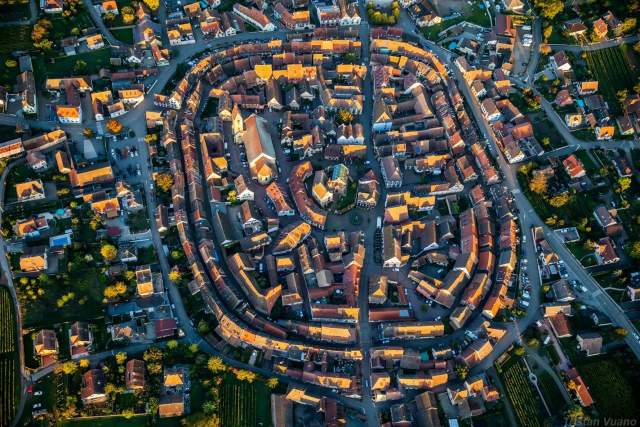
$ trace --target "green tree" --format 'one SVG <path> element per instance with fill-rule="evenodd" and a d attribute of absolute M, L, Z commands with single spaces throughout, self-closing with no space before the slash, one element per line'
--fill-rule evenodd
<path fill-rule="evenodd" d="M 148 414 L 153 416 L 158 412 L 159 404 L 159 399 L 155 397 L 151 397 L 147 399 L 146 412 Z"/>
<path fill-rule="evenodd" d="M 529 187 L 531 191 L 537 194 L 546 194 L 548 186 L 548 181 L 546 175 L 541 173 L 537 173 L 539 174 L 534 175 L 529 183 Z"/>
<path fill-rule="evenodd" d="M 207 366 L 210 371 L 215 374 L 226 371 L 226 366 L 221 358 L 216 356 L 211 356 L 207 362 Z"/>
<path fill-rule="evenodd" d="M 155 11 L 159 8 L 159 0 L 143 0 L 144 3 L 150 10 Z"/>
<path fill-rule="evenodd" d="M 640 260 L 640 240 L 638 240 L 629 245 L 629 256 L 637 260 Z"/>
<path fill-rule="evenodd" d="M 202 335 L 206 335 L 210 330 L 209 324 L 205 320 L 201 320 L 198 322 L 197 329 L 198 333 Z"/>
<path fill-rule="evenodd" d="M 116 247 L 110 244 L 106 243 L 101 246 L 100 252 L 102 256 L 106 262 L 110 262 L 114 260 L 117 256 L 117 251 Z"/>
<path fill-rule="evenodd" d="M 175 350 L 178 346 L 178 341 L 176 340 L 169 340 L 166 345 L 168 350 Z"/>
<path fill-rule="evenodd" d="M 126 362 L 127 358 L 127 353 L 125 352 L 117 352 L 115 356 L 116 362 L 118 365 L 122 365 Z"/>
<path fill-rule="evenodd" d="M 257 374 L 251 371 L 242 369 L 237 369 L 234 371 L 236 378 L 240 381 L 246 381 L 249 383 L 253 383 L 257 377 Z"/>
<path fill-rule="evenodd" d="M 73 374 L 77 371 L 78 367 L 77 363 L 73 361 L 65 361 L 61 366 L 61 370 L 64 374 L 68 375 L 72 375 Z"/>
<path fill-rule="evenodd" d="M 534 0 L 533 2 L 535 7 L 539 10 L 541 15 L 549 20 L 552 20 L 559 14 L 564 10 L 564 0 Z"/>
<path fill-rule="evenodd" d="M 628 334 L 628 330 L 622 327 L 619 327 L 614 329 L 614 332 L 618 337 L 623 338 L 627 336 Z"/>
<path fill-rule="evenodd" d="M 552 207 L 559 208 L 566 205 L 569 201 L 570 200 L 570 196 L 568 192 L 565 192 L 554 196 L 549 199 L 549 203 Z"/>
<path fill-rule="evenodd" d="M 583 408 L 579 405 L 574 404 L 565 411 L 565 415 L 568 419 L 576 421 L 577 420 L 581 421 L 585 420 L 585 414 Z"/>
<path fill-rule="evenodd" d="M 520 345 L 516 345 L 513 351 L 514 355 L 520 357 L 524 356 L 525 352 L 525 351 L 524 347 Z"/>
<path fill-rule="evenodd" d="M 83 60 L 77 60 L 74 65 L 73 69 L 75 73 L 80 73 L 85 71 L 87 66 L 87 62 Z"/>
<path fill-rule="evenodd" d="M 150 347 L 144 352 L 143 356 L 143 360 L 149 363 L 157 362 L 161 362 L 163 359 L 163 352 L 160 348 L 156 347 Z"/>
<path fill-rule="evenodd" d="M 454 371 L 456 374 L 460 379 L 461 380 L 465 380 L 467 377 L 469 373 L 469 368 L 465 365 L 461 363 L 456 363 L 454 366 Z"/>
<path fill-rule="evenodd" d="M 626 191 L 630 188 L 632 182 L 630 177 L 620 177 L 617 182 L 617 186 L 616 191 L 620 193 L 622 193 Z"/>
<path fill-rule="evenodd" d="M 277 378 L 275 377 L 270 377 L 266 382 L 267 387 L 272 390 L 276 388 L 277 387 L 279 383 Z"/>
<path fill-rule="evenodd" d="M 156 183 L 158 187 L 159 188 L 164 192 L 169 192 L 174 182 L 173 176 L 169 173 L 160 173 L 156 175 Z"/>
<path fill-rule="evenodd" d="M 623 33 L 627 33 L 635 29 L 637 25 L 637 19 L 634 17 L 631 17 L 624 19 L 622 23 L 621 30 Z"/>
<path fill-rule="evenodd" d="M 353 120 L 353 115 L 350 111 L 343 109 L 339 109 L 336 114 L 335 119 L 337 124 L 348 124 L 352 122 Z"/>

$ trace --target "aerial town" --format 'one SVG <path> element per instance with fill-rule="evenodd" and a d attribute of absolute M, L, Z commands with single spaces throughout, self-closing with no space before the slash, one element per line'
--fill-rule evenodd
<path fill-rule="evenodd" d="M 640 417 L 640 0 L 198 0 L 0 0 L 0 426 L 194 426 L 198 427 L 313 426 L 457 427 L 636 426 Z"/>

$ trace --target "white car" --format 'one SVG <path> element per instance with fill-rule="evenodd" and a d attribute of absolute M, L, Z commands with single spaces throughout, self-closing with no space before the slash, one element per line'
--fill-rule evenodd
<path fill-rule="evenodd" d="M 42 396 L 43 392 L 39 390 L 40 391 L 35 391 L 34 394 L 34 396 Z"/>
<path fill-rule="evenodd" d="M 42 405 L 41 403 L 37 403 L 33 405 L 33 409 L 36 410 L 34 409 L 39 409 L 43 406 Z"/>

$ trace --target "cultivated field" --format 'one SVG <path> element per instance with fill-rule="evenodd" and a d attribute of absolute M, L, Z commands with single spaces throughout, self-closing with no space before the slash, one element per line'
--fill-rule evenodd
<path fill-rule="evenodd" d="M 260 425 L 267 426 L 271 425 L 270 416 L 270 394 L 264 383 L 260 382 L 250 383 L 237 381 L 229 375 L 223 383 L 220 393 L 221 400 L 220 411 L 220 415 L 221 425 L 227 427 L 235 427 L 256 426 Z"/>
<path fill-rule="evenodd" d="M 605 98 L 610 108 L 615 114 L 619 113 L 619 107 L 616 96 L 617 91 L 625 89 L 631 90 L 635 82 L 634 74 L 629 65 L 620 47 L 609 48 L 586 52 L 586 59 L 589 69 L 595 78 L 599 83 L 599 90 Z"/>
<path fill-rule="evenodd" d="M 528 372 L 521 360 L 508 359 L 501 367 L 500 377 L 505 389 L 520 426 L 525 427 L 542 427 L 541 418 L 544 411 L 539 398 L 528 379 Z"/>
<path fill-rule="evenodd" d="M 20 387 L 20 379 L 19 374 L 20 370 L 17 349 L 17 340 L 15 330 L 16 315 L 9 291 L 5 288 L 1 286 L 0 291 L 0 402 L 0 427 L 9 426 L 14 416 L 19 403 Z"/>

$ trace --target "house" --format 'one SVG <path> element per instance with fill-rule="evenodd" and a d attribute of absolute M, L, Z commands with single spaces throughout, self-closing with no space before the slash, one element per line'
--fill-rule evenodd
<path fill-rule="evenodd" d="M 234 184 L 236 191 L 236 196 L 238 200 L 243 201 L 254 201 L 254 192 L 250 189 L 245 180 L 243 175 L 241 174 L 234 179 Z"/>
<path fill-rule="evenodd" d="M 502 115 L 498 109 L 494 101 L 490 98 L 485 98 L 481 103 L 481 109 L 487 121 L 491 122 L 495 122 L 502 119 Z"/>
<path fill-rule="evenodd" d="M 586 176 L 586 171 L 581 161 L 577 157 L 576 155 L 572 154 L 563 160 L 563 165 L 566 172 L 571 179 L 577 179 L 582 178 Z"/>
<path fill-rule="evenodd" d="M 186 19 L 171 20 L 167 20 L 167 36 L 171 46 L 180 46 L 190 44 L 194 44 L 196 41 L 194 36 L 192 27 L 190 22 Z"/>
<path fill-rule="evenodd" d="M 48 164 L 45 155 L 40 152 L 36 151 L 30 151 L 26 156 L 26 160 L 29 167 L 33 170 L 37 172 L 46 170 L 48 168 Z"/>
<path fill-rule="evenodd" d="M 154 321 L 154 326 L 156 337 L 156 339 L 160 339 L 173 337 L 177 331 L 177 323 L 175 319 L 171 318 L 167 318 L 163 319 L 158 319 Z"/>
<path fill-rule="evenodd" d="M 61 13 L 63 12 L 64 4 L 64 0 L 41 0 L 41 4 L 44 12 L 50 14 Z"/>
<path fill-rule="evenodd" d="M 565 372 L 568 380 L 572 381 L 574 386 L 574 390 L 579 401 L 582 407 L 586 407 L 591 406 L 594 402 L 592 397 L 586 385 L 576 369 L 572 368 Z"/>
<path fill-rule="evenodd" d="M 525 4 L 522 0 L 502 0 L 502 2 L 504 6 L 504 10 L 508 12 L 519 13 L 523 13 Z"/>
<path fill-rule="evenodd" d="M 275 31 L 275 26 L 264 13 L 257 9 L 245 6 L 239 3 L 234 3 L 233 8 L 233 12 L 238 16 L 248 23 L 254 26 L 262 31 Z"/>
<path fill-rule="evenodd" d="M 105 46 L 104 41 L 104 40 L 101 34 L 94 34 L 96 35 L 86 36 L 85 41 L 89 50 L 95 50 L 103 48 Z"/>
<path fill-rule="evenodd" d="M 600 19 L 597 20 L 593 22 L 592 27 L 593 34 L 595 38 L 601 40 L 607 37 L 608 30 L 608 26 L 604 20 L 600 18 Z"/>
<path fill-rule="evenodd" d="M 33 342 L 35 354 L 40 357 L 56 356 L 59 351 L 58 342 L 56 334 L 54 330 L 43 329 L 38 332 L 35 337 Z"/>
<path fill-rule="evenodd" d="M 586 352 L 586 356 L 592 356 L 596 355 L 601 354 L 602 350 L 603 342 L 603 336 L 596 332 L 585 332 L 577 334 L 578 347 L 582 351 Z"/>
<path fill-rule="evenodd" d="M 262 185 L 268 185 L 276 176 L 276 160 L 275 151 L 271 136 L 267 127 L 267 121 L 261 117 L 254 114 L 245 119 L 246 132 L 244 132 L 243 139 L 247 156 L 247 160 L 252 177 Z"/>
<path fill-rule="evenodd" d="M 565 22 L 563 25 L 565 34 L 570 37 L 576 37 L 584 35 L 588 29 L 581 20 L 576 18 Z"/>
<path fill-rule="evenodd" d="M 241 226 L 246 235 L 251 235 L 256 233 L 262 230 L 262 223 L 259 218 L 254 209 L 252 204 L 248 201 L 244 201 L 240 206 L 240 209 L 238 215 Z"/>
<path fill-rule="evenodd" d="M 608 140 L 612 139 L 615 133 L 615 127 L 613 126 L 599 126 L 595 128 L 595 133 L 597 141 L 598 140 Z"/>
<path fill-rule="evenodd" d="M 137 294 L 141 297 L 145 297 L 153 295 L 155 291 L 154 288 L 154 279 L 153 274 L 149 265 L 137 267 L 135 272 L 136 278 L 136 284 Z"/>
<path fill-rule="evenodd" d="M 398 268 L 402 266 L 403 262 L 401 250 L 400 240 L 395 228 L 391 225 L 387 225 L 383 227 L 383 240 L 382 244 L 383 248 L 383 266 L 386 268 Z"/>
<path fill-rule="evenodd" d="M 93 339 L 92 334 L 87 323 L 85 322 L 76 321 L 71 326 L 69 330 L 69 341 L 71 358 L 74 359 L 85 357 L 89 354 L 89 347 L 91 347 Z"/>
<path fill-rule="evenodd" d="M 36 246 L 34 247 L 25 247 L 24 251 L 19 260 L 20 270 L 24 272 L 38 272 L 47 270 L 48 266 L 48 256 L 46 246 Z"/>
<path fill-rule="evenodd" d="M 567 89 L 563 89 L 559 91 L 558 92 L 555 98 L 555 102 L 557 106 L 561 108 L 573 105 L 573 99 Z"/>
<path fill-rule="evenodd" d="M 602 17 L 609 29 L 614 35 L 616 37 L 622 36 L 624 27 L 623 23 L 610 11 L 607 11 Z"/>
<path fill-rule="evenodd" d="M 381 170 L 385 184 L 385 188 L 394 188 L 401 187 L 403 178 L 398 159 L 393 156 L 382 157 L 380 161 L 381 163 Z"/>
<path fill-rule="evenodd" d="M 20 155 L 25 152 L 24 146 L 20 138 L 16 138 L 5 142 L 0 143 L 0 159 L 4 159 Z"/>
<path fill-rule="evenodd" d="M 596 79 L 592 81 L 583 81 L 578 83 L 578 91 L 579 95 L 589 95 L 593 94 L 597 92 L 599 88 L 599 83 Z"/>
<path fill-rule="evenodd" d="M 22 111 L 26 114 L 37 114 L 37 96 L 34 76 L 33 72 L 28 70 L 19 74 L 16 78 L 16 83 L 14 90 L 20 95 Z"/>
<path fill-rule="evenodd" d="M 165 368 L 164 372 L 163 391 L 159 403 L 159 413 L 160 417 L 173 417 L 183 415 L 185 410 L 184 399 L 184 392 L 188 387 L 188 381 L 185 369 L 177 366 L 172 368 Z"/>
<path fill-rule="evenodd" d="M 373 209 L 377 205 L 380 193 L 379 188 L 379 184 L 373 170 L 369 170 L 364 176 L 359 179 L 357 190 L 357 198 L 356 202 L 357 206 L 367 209 Z"/>
<path fill-rule="evenodd" d="M 103 1 L 100 7 L 101 11 L 102 14 L 106 14 L 110 13 L 114 15 L 119 15 L 119 12 L 117 4 L 115 0 L 105 0 L 107 1 Z"/>
<path fill-rule="evenodd" d="M 26 202 L 36 200 L 40 200 L 45 198 L 45 192 L 43 184 L 41 179 L 34 180 L 15 184 L 15 188 L 18 202 Z"/>
<path fill-rule="evenodd" d="M 144 361 L 136 359 L 132 359 L 126 362 L 125 381 L 127 390 L 131 391 L 135 391 L 144 389 L 146 383 L 145 380 L 145 365 Z"/>
<path fill-rule="evenodd" d="M 105 403 L 107 400 L 107 395 L 105 391 L 106 378 L 102 369 L 90 369 L 89 371 L 85 372 L 82 378 L 81 391 L 81 398 L 84 405 L 99 404 Z"/>
<path fill-rule="evenodd" d="M 265 196 L 270 206 L 278 216 L 291 216 L 295 215 L 295 211 L 288 200 L 284 192 L 280 186 L 275 182 L 271 182 L 265 189 Z"/>
<path fill-rule="evenodd" d="M 49 226 L 47 218 L 43 216 L 36 217 L 32 217 L 27 219 L 17 220 L 14 229 L 18 237 L 36 238 L 40 236 L 40 231 L 49 229 Z"/>
<path fill-rule="evenodd" d="M 605 229 L 612 227 L 618 226 L 618 221 L 612 216 L 610 211 L 602 204 L 594 209 L 593 215 L 600 226 Z"/>
<path fill-rule="evenodd" d="M 576 128 L 580 126 L 584 123 L 584 116 L 581 114 L 573 113 L 575 114 L 566 114 L 565 117 L 565 124 L 570 128 Z"/>
<path fill-rule="evenodd" d="M 328 179 L 324 170 L 319 170 L 314 173 L 314 177 L 311 190 L 312 196 L 315 200 L 321 207 L 326 208 L 333 200 L 334 193 L 328 188 L 327 183 Z"/>
<path fill-rule="evenodd" d="M 615 244 L 611 238 L 607 236 L 599 240 L 594 252 L 599 265 L 603 265 L 614 264 L 620 261 L 620 258 L 616 250 Z"/>
<path fill-rule="evenodd" d="M 561 51 L 556 53 L 550 57 L 550 63 L 552 66 L 555 73 L 558 78 L 562 78 L 565 73 L 571 71 L 572 68 L 567 55 L 564 51 Z"/>

